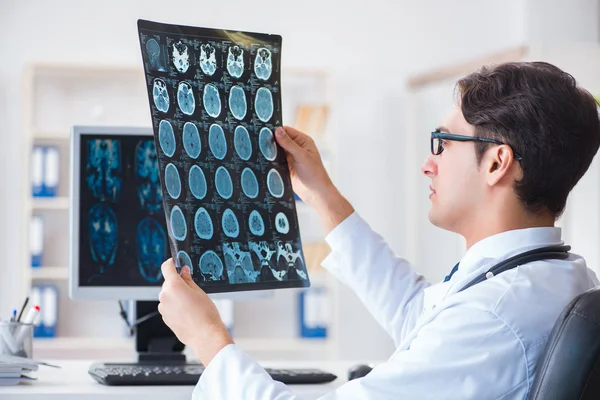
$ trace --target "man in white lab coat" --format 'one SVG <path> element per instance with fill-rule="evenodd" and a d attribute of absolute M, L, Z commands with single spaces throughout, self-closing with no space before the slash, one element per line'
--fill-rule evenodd
<path fill-rule="evenodd" d="M 460 80 L 457 85 L 457 104 L 441 126 L 431 134 L 431 152 L 421 170 L 431 180 L 429 220 L 435 225 L 465 237 L 468 251 L 443 282 L 431 284 L 412 270 L 408 262 L 395 256 L 384 240 L 361 219 L 329 179 L 312 138 L 292 128 L 276 129 L 276 141 L 286 150 L 295 192 L 319 213 L 332 252 L 322 264 L 357 293 L 366 306 L 395 341 L 396 349 L 387 362 L 374 368 L 366 377 L 349 382 L 322 398 L 326 399 L 525 399 L 531 388 L 538 362 L 556 318 L 573 297 L 599 284 L 580 256 L 571 253 L 565 260 L 550 259 L 526 263 L 461 291 L 465 285 L 508 257 L 533 249 L 562 244 L 560 229 L 553 224 L 565 207 L 567 196 L 589 166 L 600 145 L 600 125 L 596 103 L 588 91 L 578 88 L 573 77 L 547 63 L 512 63 L 486 67 Z M 206 369 L 193 393 L 197 399 L 295 399 L 293 393 L 283 384 L 273 381 L 263 368 L 235 345 L 210 298 L 192 281 L 187 267 L 178 276 L 171 259 L 162 265 L 165 282 L 159 297 L 162 317 L 182 342 L 191 347 Z"/>

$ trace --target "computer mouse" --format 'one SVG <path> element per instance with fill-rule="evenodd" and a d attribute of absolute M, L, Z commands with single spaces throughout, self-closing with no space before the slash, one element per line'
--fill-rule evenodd
<path fill-rule="evenodd" d="M 359 364 L 351 367 L 348 371 L 348 380 L 351 380 L 364 377 L 365 376 L 373 369 L 372 365 L 363 364 Z"/>

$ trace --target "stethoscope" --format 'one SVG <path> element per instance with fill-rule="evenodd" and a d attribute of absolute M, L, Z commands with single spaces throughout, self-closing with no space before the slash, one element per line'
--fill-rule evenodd
<path fill-rule="evenodd" d="M 471 281 L 458 292 L 463 291 L 477 284 L 516 267 L 531 262 L 548 259 L 565 259 L 569 257 L 568 251 L 572 248 L 568 245 L 548 246 L 521 253 L 507 259 L 497 264 Z"/>

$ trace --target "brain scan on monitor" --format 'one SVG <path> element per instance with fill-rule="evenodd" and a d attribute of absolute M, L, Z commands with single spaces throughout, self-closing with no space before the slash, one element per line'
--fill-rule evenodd
<path fill-rule="evenodd" d="M 145 134 L 118 134 L 119 129 L 114 133 L 103 133 L 104 127 L 85 127 L 89 132 L 82 133 L 77 131 L 73 135 L 73 152 L 78 156 L 73 163 L 73 188 L 78 190 L 73 197 L 73 213 L 78 216 L 72 220 L 78 239 L 73 261 L 78 268 L 75 285 L 79 287 L 132 287 L 159 286 L 162 282 L 161 265 L 170 255 L 168 230 L 163 205 L 163 189 L 161 185 L 161 170 L 158 165 L 158 155 L 167 157 L 166 153 L 173 155 L 174 143 L 173 131 L 168 123 L 162 124 L 156 123 L 161 126 L 162 140 L 155 140 L 148 128 Z M 171 189 L 173 193 L 181 189 L 175 184 Z M 169 181 L 173 170 L 168 168 L 167 173 Z M 159 142 L 158 152 L 155 142 Z"/>
<path fill-rule="evenodd" d="M 285 154 L 274 138 L 275 129 L 283 125 L 281 98 L 281 37 L 276 35 L 164 24 L 140 20 L 138 26 L 152 124 L 158 150 L 157 154 L 168 245 L 178 268 L 184 263 L 192 264 L 193 280 L 208 293 L 243 291 L 262 289 L 305 287 L 310 285 L 305 265 L 295 200 Z M 163 72 L 157 71 L 145 46 L 150 39 L 154 39 L 164 54 L 163 43 L 170 58 Z"/>

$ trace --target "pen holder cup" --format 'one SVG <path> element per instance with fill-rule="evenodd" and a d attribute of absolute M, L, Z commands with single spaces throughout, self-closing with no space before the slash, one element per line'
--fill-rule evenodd
<path fill-rule="evenodd" d="M 10 322 L 0 321 L 0 355 L 9 355 L 30 358 L 32 358 L 34 325 L 32 324 L 17 322 Z"/>

